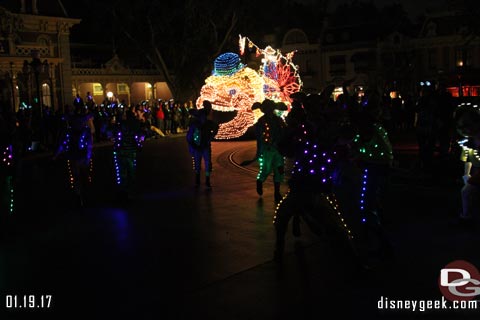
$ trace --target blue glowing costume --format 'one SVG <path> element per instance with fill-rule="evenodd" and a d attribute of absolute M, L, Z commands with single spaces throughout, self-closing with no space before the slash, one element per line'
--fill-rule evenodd
<path fill-rule="evenodd" d="M 135 118 L 134 115 L 127 113 L 127 119 L 119 123 L 114 138 L 113 155 L 116 179 L 116 183 L 119 187 L 120 192 L 122 196 L 128 196 L 128 192 L 132 187 L 135 179 L 136 167 L 137 152 L 141 150 L 143 146 L 143 142 L 145 138 L 145 131 L 142 129 L 140 121 Z"/>

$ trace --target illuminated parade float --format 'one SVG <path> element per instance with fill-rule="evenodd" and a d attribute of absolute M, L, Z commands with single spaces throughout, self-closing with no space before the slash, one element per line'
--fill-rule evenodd
<path fill-rule="evenodd" d="M 196 102 L 197 108 L 202 108 L 203 101 L 207 100 L 212 103 L 213 110 L 223 112 L 236 112 L 236 116 L 231 120 L 221 124 L 216 139 L 229 139 L 241 137 L 249 127 L 253 126 L 262 114 L 260 110 L 252 110 L 252 105 L 256 102 L 261 102 L 267 98 L 279 102 L 283 102 L 290 107 L 291 100 L 290 95 L 300 90 L 302 85 L 297 66 L 293 64 L 294 51 L 285 55 L 269 46 L 264 49 L 259 48 L 249 38 L 239 36 L 240 55 L 244 55 L 247 45 L 249 51 L 255 51 L 256 58 L 262 56 L 259 69 L 255 70 L 242 64 L 239 54 L 228 52 L 222 54 L 215 59 L 212 75 L 207 78 L 201 90 L 200 95 Z"/>

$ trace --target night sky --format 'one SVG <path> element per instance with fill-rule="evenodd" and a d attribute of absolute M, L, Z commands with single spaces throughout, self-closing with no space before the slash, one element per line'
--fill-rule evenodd
<path fill-rule="evenodd" d="M 108 7 L 114 4 L 119 8 L 127 10 L 131 1 L 127 0 L 110 0 L 106 1 L 90 0 L 68 1 L 63 0 L 63 4 L 69 16 L 83 19 L 81 26 L 76 26 L 72 33 L 72 41 L 87 42 L 93 41 L 100 38 L 108 38 L 110 33 L 115 32 L 116 27 L 109 24 Z M 433 10 L 448 10 L 448 0 L 372 0 L 370 1 L 358 1 L 361 2 L 373 2 L 379 9 L 385 5 L 400 3 L 413 21 L 426 12 Z M 337 0 L 333 1 L 328 1 L 328 8 L 329 12 L 333 12 L 339 4 L 352 3 L 352 0 Z M 285 0 L 291 2 L 295 2 L 307 4 L 316 3 L 316 0 Z M 267 0 L 262 2 L 266 8 L 269 6 L 269 1 Z M 97 23 L 100 21 L 102 28 L 98 29 Z M 182 5 L 184 1 L 177 1 L 177 5 Z M 91 29 L 95 29 L 94 37 L 92 37 Z M 179 6 L 178 10 L 184 10 Z M 278 1 L 273 2 L 278 4 Z"/>
<path fill-rule="evenodd" d="M 383 6 L 397 3 L 402 5 L 407 13 L 409 13 L 410 17 L 413 19 L 429 10 L 446 8 L 448 0 L 385 0 L 371 0 L 376 6 L 380 8 Z M 336 0 L 334 1 L 330 1 L 329 7 L 330 11 L 334 9 L 337 5 L 345 3 L 351 3 L 353 0 Z"/>
<path fill-rule="evenodd" d="M 82 23 L 72 30 L 72 42 L 87 43 L 98 43 L 107 45 L 107 43 L 112 41 L 112 35 L 118 32 L 118 28 L 111 20 L 111 9 L 124 10 L 128 11 L 132 5 L 137 5 L 143 1 L 119 0 L 79 0 L 75 1 L 65 0 L 39 0 L 38 3 L 40 14 L 53 15 L 63 15 L 63 11 L 67 13 L 69 17 L 82 19 Z M 426 12 L 435 9 L 448 10 L 448 4 L 463 1 L 441 0 L 369 0 L 363 1 L 341 0 L 331 0 L 326 2 L 328 3 L 328 11 L 333 12 L 338 5 L 347 3 L 358 2 L 373 2 L 379 9 L 383 6 L 398 3 L 402 5 L 412 21 L 416 22 L 417 18 Z M 256 29 L 266 33 L 271 32 L 271 25 L 280 20 L 274 14 L 279 16 L 282 14 L 273 12 L 272 8 L 277 8 L 281 6 L 281 1 L 265 0 L 261 3 L 265 8 L 263 18 L 258 20 L 265 21 L 264 26 L 259 21 Z M 184 10 L 184 1 L 180 0 L 176 1 L 171 1 L 165 0 L 160 3 L 169 3 L 170 7 L 165 9 L 173 11 Z M 15 12 L 19 11 L 19 0 L 2 0 L 0 6 L 4 6 L 9 9 Z M 312 5 L 320 3 L 320 1 L 314 0 L 283 0 L 283 3 L 296 3 Z M 243 0 L 236 0 L 232 3 L 239 8 L 247 7 L 251 7 L 251 2 Z M 214 0 L 199 0 L 195 3 L 211 4 L 212 7 L 218 6 L 218 1 Z M 286 14 L 281 20 L 290 22 L 289 18 Z M 244 12 L 249 10 L 238 10 Z M 110 46 L 115 45 L 110 42 Z"/>
<path fill-rule="evenodd" d="M 79 0 L 75 1 L 65 0 L 39 0 L 38 3 L 40 13 L 48 14 L 44 11 L 54 7 L 55 16 L 62 12 L 62 4 L 69 17 L 85 19 L 89 17 L 99 19 L 105 19 L 105 15 L 100 13 L 107 8 L 114 6 L 127 10 L 133 2 L 129 0 Z M 425 11 L 435 9 L 448 9 L 447 3 L 461 3 L 463 0 L 420 0 L 367 0 L 363 1 L 347 0 L 329 0 L 328 5 L 329 11 L 332 11 L 340 4 L 356 2 L 372 2 L 378 7 L 398 3 L 402 5 L 412 18 L 414 18 L 424 13 Z M 0 6 L 4 6 L 14 11 L 18 11 L 20 1 L 16 0 L 2 0 Z M 318 0 L 284 0 L 284 2 L 294 3 L 311 4 L 318 3 Z M 272 5 L 280 3 L 280 1 L 274 1 L 266 0 L 261 3 L 267 9 Z M 174 3 L 179 6 L 178 9 L 183 9 L 182 5 L 184 1 L 175 1 Z M 212 1 L 204 0 L 205 4 Z M 241 0 L 235 0 L 240 4 Z"/>

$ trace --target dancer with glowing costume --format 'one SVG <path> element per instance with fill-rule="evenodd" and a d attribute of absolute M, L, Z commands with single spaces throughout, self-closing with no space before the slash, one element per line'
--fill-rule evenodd
<path fill-rule="evenodd" d="M 189 127 L 186 137 L 187 142 L 189 147 L 189 151 L 192 157 L 193 167 L 195 174 L 195 184 L 197 188 L 200 184 L 202 160 L 203 159 L 205 170 L 205 183 L 207 188 L 211 188 L 211 173 L 213 169 L 211 158 L 211 143 L 218 130 L 218 124 L 210 119 L 209 118 L 212 108 L 210 101 L 205 100 L 203 103 L 203 109 L 197 110 L 192 109 L 190 112 L 194 117 Z"/>
<path fill-rule="evenodd" d="M 0 154 L 1 158 L 0 167 L 0 226 L 3 227 L 3 222 L 7 217 L 7 215 L 12 214 L 15 208 L 14 203 L 14 192 L 15 162 L 13 142 L 14 142 L 14 136 L 16 128 L 16 120 L 14 114 L 3 109 L 0 115 Z"/>
<path fill-rule="evenodd" d="M 113 156 L 116 181 L 118 188 L 118 196 L 120 200 L 124 201 L 128 200 L 129 194 L 133 186 L 135 179 L 137 155 L 137 152 L 141 150 L 145 136 L 145 130 L 142 130 L 141 122 L 136 117 L 132 110 L 127 110 L 122 119 L 118 124 L 114 133 Z"/>
<path fill-rule="evenodd" d="M 275 258 L 280 259 L 283 253 L 285 235 L 289 221 L 293 216 L 293 234 L 300 237 L 299 218 L 302 217 L 312 231 L 318 235 L 338 238 L 340 236 L 342 241 L 346 240 L 349 245 L 353 248 L 352 244 L 353 234 L 342 213 L 333 190 L 333 177 L 338 159 L 337 152 L 334 148 L 317 139 L 310 139 L 300 144 L 303 148 L 303 155 L 295 158 L 295 164 L 292 171 L 292 177 L 289 182 L 289 190 L 277 206 L 274 219 L 277 237 L 276 244 Z"/>
<path fill-rule="evenodd" d="M 360 216 L 360 221 L 359 232 L 363 237 L 361 242 L 356 243 L 358 249 L 362 251 L 368 250 L 373 251 L 377 251 L 380 256 L 384 257 L 390 255 L 392 252 L 391 244 L 381 224 L 381 219 L 384 208 L 383 203 L 384 197 L 388 184 L 389 175 L 394 159 L 392 148 L 387 132 L 379 120 L 381 116 L 381 102 L 380 95 L 372 92 L 367 96 L 362 104 L 363 108 L 355 118 L 355 124 L 357 133 L 353 140 L 352 146 L 355 151 L 355 158 L 360 177 L 360 197 L 357 199 Z"/>
<path fill-rule="evenodd" d="M 277 206 L 274 219 L 274 223 L 276 231 L 276 242 L 275 259 L 280 260 L 283 254 L 285 242 L 285 236 L 290 219 L 294 217 L 294 236 L 300 236 L 299 219 L 300 215 L 314 233 L 322 236 L 326 234 L 330 237 L 341 238 L 352 249 L 353 234 L 341 212 L 333 190 L 333 178 L 339 156 L 335 148 L 335 135 L 330 134 L 335 124 L 328 121 L 322 110 L 322 105 L 326 104 L 331 92 L 323 92 L 322 95 L 311 96 L 304 104 L 306 112 L 306 117 L 299 117 L 295 123 L 296 128 L 290 128 L 290 132 L 297 132 L 290 136 L 290 144 L 295 145 L 294 160 L 294 165 L 289 183 L 289 190 Z"/>
<path fill-rule="evenodd" d="M 277 237 L 275 259 L 281 259 L 284 248 L 286 230 L 290 219 L 294 217 L 293 230 L 294 236 L 300 236 L 300 231 L 298 222 L 300 216 L 315 234 L 328 237 L 334 244 L 339 245 L 356 256 L 365 267 L 371 263 L 370 249 L 376 254 L 382 254 L 389 244 L 375 226 L 371 224 L 366 225 L 365 213 L 367 206 L 365 202 L 366 180 L 368 172 L 360 172 L 352 160 L 355 154 L 352 149 L 355 128 L 350 125 L 341 125 L 334 120 L 338 116 L 329 114 L 324 107 L 326 103 L 325 97 L 330 97 L 328 92 L 319 96 L 315 95 L 312 100 L 305 103 L 307 114 L 307 120 L 299 125 L 304 129 L 304 137 L 297 136 L 296 144 L 301 147 L 302 152 L 296 154 L 292 176 L 289 182 L 290 189 L 277 207 L 274 221 Z M 379 243 L 371 244 L 371 236 Z M 355 206 L 349 206 L 354 198 Z"/>
<path fill-rule="evenodd" d="M 480 150 L 480 130 L 474 136 L 458 141 L 458 143 L 462 149 L 461 159 L 464 163 L 464 173 L 462 177 L 464 184 L 461 190 L 462 202 L 462 211 L 460 215 L 460 221 L 466 224 L 470 223 L 474 218 L 477 219 L 480 217 L 480 158 L 479 154 Z"/>
<path fill-rule="evenodd" d="M 281 200 L 280 185 L 284 177 L 284 157 L 280 153 L 278 148 L 280 142 L 284 135 L 285 125 L 284 121 L 273 112 L 276 110 L 286 110 L 286 105 L 282 103 L 277 103 L 266 98 L 261 104 L 257 103 L 252 106 L 252 110 L 259 108 L 264 114 L 255 125 L 257 141 L 257 157 L 260 167 L 257 177 L 257 194 L 263 195 L 263 183 L 273 170 L 274 177 L 274 194 L 275 204 Z"/>
<path fill-rule="evenodd" d="M 379 95 L 374 94 L 369 96 L 367 101 L 364 104 L 364 109 L 357 117 L 356 125 L 358 134 L 355 136 L 353 145 L 356 151 L 357 162 L 362 171 L 363 181 L 367 190 L 361 193 L 360 208 L 362 212 L 366 212 L 370 211 L 376 215 L 382 210 L 382 196 L 386 187 L 389 172 L 393 162 L 393 156 L 392 147 L 386 130 L 379 121 L 381 114 Z"/>
<path fill-rule="evenodd" d="M 85 106 L 77 103 L 73 114 L 66 116 L 67 129 L 53 158 L 55 161 L 62 153 L 65 157 L 67 163 L 68 177 L 70 188 L 74 193 L 77 199 L 78 205 L 82 207 L 84 204 L 84 199 L 87 183 L 92 183 L 93 165 L 92 155 L 93 143 L 93 136 L 95 132 L 93 121 L 93 115 L 86 112 Z"/>
<path fill-rule="evenodd" d="M 475 104 L 473 107 L 467 106 L 463 106 L 457 110 L 455 118 L 457 131 L 464 139 L 459 140 L 458 144 L 461 148 L 460 160 L 465 163 L 462 178 L 464 185 L 461 190 L 462 206 L 462 210 L 459 217 L 460 223 L 467 227 L 471 227 L 476 224 L 471 223 L 479 219 L 480 215 L 480 127 L 480 113 L 475 109 L 479 107 Z"/>

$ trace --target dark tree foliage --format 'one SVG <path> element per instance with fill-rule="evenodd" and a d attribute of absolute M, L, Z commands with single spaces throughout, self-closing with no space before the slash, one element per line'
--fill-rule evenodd
<path fill-rule="evenodd" d="M 88 30 L 104 43 L 112 44 L 115 51 L 131 66 L 149 65 L 163 73 L 176 98 L 183 100 L 195 98 L 198 94 L 205 78 L 211 74 L 214 59 L 220 54 L 227 51 L 238 52 L 238 34 L 246 35 L 260 45 L 265 45 L 261 42 L 266 34 L 276 34 L 280 35 L 290 28 L 295 27 L 310 29 L 314 33 L 321 29 L 327 1 L 315 1 L 305 4 L 287 0 L 281 1 L 267 0 L 259 3 L 243 0 L 226 1 L 222 0 L 164 0 L 160 1 L 142 0 L 129 1 L 121 0 L 81 0 L 82 7 L 77 16 L 82 18 L 83 29 Z"/>

